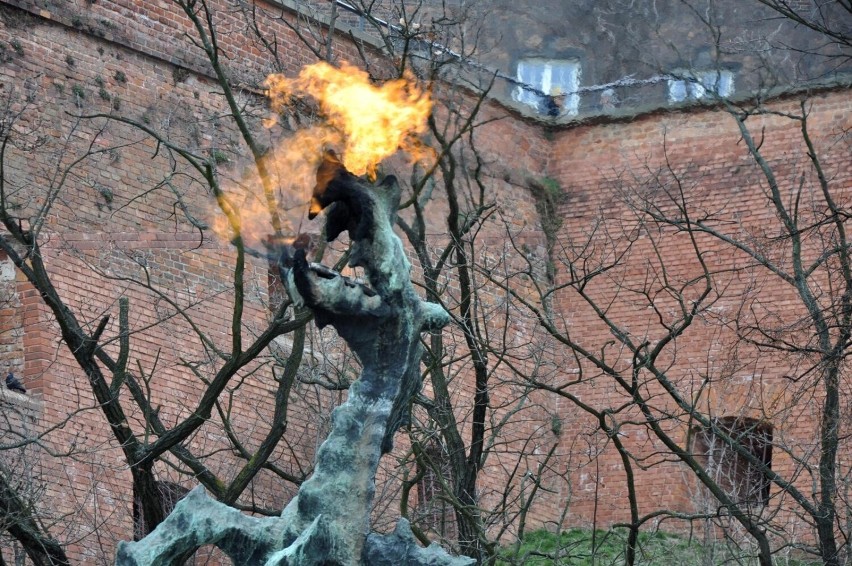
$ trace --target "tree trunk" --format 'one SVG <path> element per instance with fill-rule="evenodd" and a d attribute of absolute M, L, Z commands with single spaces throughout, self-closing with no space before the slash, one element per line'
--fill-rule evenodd
<path fill-rule="evenodd" d="M 61 545 L 44 531 L 30 512 L 27 505 L 22 501 L 16 492 L 7 482 L 6 478 L 0 474 L 0 522 L 7 524 L 7 529 L 10 535 L 20 543 L 35 566 L 70 566 L 70 563 Z"/>
<path fill-rule="evenodd" d="M 131 467 L 133 481 L 133 497 L 134 540 L 140 540 L 155 529 L 165 518 L 161 495 L 158 484 L 153 473 L 153 463 L 147 463 Z"/>

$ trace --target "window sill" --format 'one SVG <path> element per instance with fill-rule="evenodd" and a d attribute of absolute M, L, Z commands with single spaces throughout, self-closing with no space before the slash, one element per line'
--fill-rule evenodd
<path fill-rule="evenodd" d="M 43 406 L 43 402 L 28 395 L 9 390 L 4 387 L 0 386 L 0 404 L 7 404 L 11 405 L 32 411 L 38 415 L 42 414 Z"/>

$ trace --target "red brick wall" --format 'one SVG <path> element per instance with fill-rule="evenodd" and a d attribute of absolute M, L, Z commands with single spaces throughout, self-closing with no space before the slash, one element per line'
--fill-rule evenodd
<path fill-rule="evenodd" d="M 233 251 L 226 242 L 201 236 L 176 207 L 176 194 L 160 182 L 169 179 L 195 218 L 209 223 L 214 213 L 211 198 L 178 169 L 173 177 L 168 154 L 130 128 L 100 120 L 78 120 L 75 115 L 116 112 L 147 125 L 204 155 L 219 147 L 235 165 L 222 167 L 222 179 L 239 178 L 241 153 L 233 150 L 237 133 L 217 117 L 224 103 L 204 74 L 174 75 L 174 67 L 156 56 L 161 50 L 152 48 L 153 57 L 131 41 L 124 44 L 74 29 L 75 12 L 35 16 L 4 5 L 0 37 L 21 47 L 0 69 L 2 92 L 23 115 L 17 126 L 44 136 L 28 150 L 12 149 L 6 154 L 7 195 L 25 204 L 19 215 L 25 217 L 57 195 L 43 235 L 43 256 L 59 293 L 90 333 L 107 313 L 112 317 L 104 336 L 114 338 L 107 348 L 117 352 L 118 297 L 130 299 L 131 366 L 150 375 L 152 400 L 166 424 L 188 417 L 204 388 L 181 361 L 209 362 L 202 368 L 207 376 L 216 365 L 168 301 L 181 306 L 212 342 L 225 349 L 230 341 Z M 80 370 L 62 342 L 51 314 L 20 272 L 11 272 L 12 279 L 2 285 L 11 301 L 3 316 L 4 356 L 21 377 L 31 397 L 44 401 L 40 424 L 49 431 L 44 443 L 56 454 L 71 452 L 71 456 L 54 458 L 43 452 L 32 455 L 33 466 L 41 470 L 47 487 L 36 503 L 45 511 L 54 537 L 75 542 L 68 552 L 73 563 L 99 563 L 110 556 L 115 541 L 132 537 L 130 484 L 127 467 Z M 299 383 L 293 392 L 287 440 L 273 459 L 279 467 L 298 476 L 308 469 L 332 401 L 314 386 Z M 275 388 L 266 354 L 260 361 L 266 371 L 247 372 L 223 400 L 223 410 L 231 410 L 235 431 L 250 448 L 257 447 L 272 409 Z M 243 330 L 249 339 L 268 319 L 265 261 L 250 260 L 247 270 L 250 283 Z M 262 471 L 245 496 L 280 506 L 292 495 L 294 486 Z M 198 453 L 221 451 L 224 431 L 216 415 L 189 443 Z M 226 451 L 210 464 L 214 472 L 229 481 L 240 462 Z M 122 278 L 145 279 L 144 267 L 162 297 Z M 135 429 L 142 432 L 140 412 L 125 398 L 125 409 Z M 75 166 L 73 173 L 63 179 L 63 171 L 91 146 L 96 153 Z M 164 480 L 175 475 L 165 466 L 158 470 Z M 180 33 L 160 36 L 163 44 Z"/>
<path fill-rule="evenodd" d="M 613 270 L 589 283 L 586 290 L 637 344 L 648 338 L 652 345 L 663 333 L 652 304 L 670 321 L 677 306 L 660 281 L 664 272 L 675 289 L 700 274 L 699 262 L 686 234 L 652 228 L 628 247 L 628 238 L 639 222 L 635 205 L 654 202 L 673 215 L 673 205 L 666 205 L 664 190 L 678 191 L 672 172 L 680 179 L 693 219 L 704 217 L 730 235 L 756 243 L 760 238 L 773 259 L 788 267 L 789 248 L 771 240 L 782 232 L 767 198 L 767 182 L 747 152 L 734 120 L 723 110 L 708 110 L 683 113 L 658 113 L 623 122 L 575 127 L 556 134 L 549 172 L 565 190 L 560 241 L 565 246 L 591 241 L 593 245 L 584 250 L 588 268 L 620 251 L 627 253 Z M 805 372 L 801 358 L 770 350 L 757 350 L 734 340 L 733 320 L 749 321 L 751 316 L 772 316 L 774 325 L 790 324 L 806 314 L 793 289 L 720 242 L 699 234 L 696 244 L 714 275 L 713 305 L 668 349 L 669 375 L 683 396 L 701 398 L 700 409 L 715 417 L 740 415 L 763 420 L 774 426 L 775 450 L 771 467 L 809 495 L 812 488 L 790 453 L 813 466 L 822 389 L 817 381 L 792 379 Z M 777 178 L 786 203 L 803 182 L 802 224 L 810 206 L 821 207 L 818 185 L 801 136 L 801 122 L 768 114 L 746 121 Z M 624 441 L 633 454 L 649 456 L 646 469 L 636 469 L 641 514 L 664 508 L 695 510 L 695 482 L 682 464 L 664 461 L 665 448 L 641 426 L 623 425 Z M 845 90 L 815 95 L 808 100 L 809 129 L 836 199 L 846 206 L 852 175 L 848 158 L 850 100 Z M 616 451 L 609 444 L 598 458 L 575 472 L 569 522 L 609 524 L 630 518 L 624 498 L 624 470 Z M 560 328 L 571 331 L 580 344 L 596 352 L 613 336 L 577 293 L 565 291 L 554 297 L 556 310 L 568 319 Z M 590 365 L 566 359 L 563 382 L 583 371 L 588 381 L 571 389 L 585 402 L 599 408 L 615 408 L 629 399 L 610 377 L 598 375 Z M 668 408 L 676 418 L 662 423 L 684 444 L 688 418 L 663 395 L 655 403 Z M 629 355 L 612 345 L 608 360 L 629 374 Z M 806 237 L 804 255 L 810 260 L 817 257 L 825 243 Z M 782 113 L 800 113 L 798 100 L 776 102 L 772 107 Z M 685 287 L 684 296 L 691 300 L 703 289 L 703 280 Z M 561 280 L 566 281 L 567 265 L 558 263 L 572 254 L 566 251 L 556 258 Z M 773 485 L 771 506 L 786 505 Z M 808 329 L 789 333 L 802 344 Z M 604 447 L 606 439 L 594 432 L 592 442 Z M 646 391 L 659 394 L 663 392 L 652 380 Z M 650 288 L 654 301 L 638 292 Z M 562 410 L 578 412 L 566 402 Z M 588 430 L 594 430 L 594 424 L 585 419 Z"/>
<path fill-rule="evenodd" d="M 129 296 L 133 361 L 152 374 L 152 393 L 166 422 L 185 417 L 197 401 L 202 387 L 180 360 L 203 360 L 205 353 L 184 321 L 171 315 L 164 297 L 186 307 L 214 342 L 228 345 L 233 251 L 226 241 L 200 236 L 175 206 L 176 194 L 160 183 L 172 171 L 167 152 L 128 126 L 100 120 L 78 122 L 74 115 L 115 112 L 161 131 L 205 156 L 221 150 L 230 162 L 219 166 L 224 184 L 251 180 L 237 132 L 220 116 L 226 109 L 199 53 L 176 30 L 187 30 L 189 21 L 168 2 L 79 2 L 60 5 L 16 0 L 3 4 L 0 40 L 21 45 L 0 64 L 0 92 L 33 107 L 22 123 L 47 134 L 46 143 L 31 152 L 9 153 L 9 178 L 33 194 L 32 208 L 49 198 L 61 171 L 92 142 L 101 152 L 84 161 L 66 181 L 50 217 L 45 254 L 59 292 L 89 329 L 111 313 L 107 336 L 117 335 L 117 298 Z M 476 252 L 494 271 L 519 269 L 529 260 L 535 277 L 544 278 L 548 251 L 530 184 L 551 177 L 566 193 L 554 257 L 558 282 L 567 273 L 559 261 L 560 246 L 588 235 L 596 220 L 605 218 L 612 234 L 634 221 L 619 200 L 626 189 L 642 184 L 660 166 L 664 139 L 672 165 L 710 205 L 758 224 L 767 219 L 754 168 L 744 154 L 731 120 L 723 112 L 661 113 L 618 122 L 578 126 L 554 132 L 492 103 L 484 105 L 474 137 L 484 167 L 482 179 L 495 212 L 477 235 Z M 17 273 L 10 306 L 0 331 L 0 355 L 19 369 L 35 397 L 43 399 L 45 427 L 75 416 L 49 438 L 56 451 L 75 447 L 75 458 L 53 459 L 44 454 L 40 464 L 51 481 L 46 497 L 55 506 L 61 539 L 83 539 L 71 552 L 73 562 L 94 563 L 131 532 L 128 472 L 94 404 L 84 377 L 64 348 L 46 307 Z M 564 399 L 535 393 L 498 438 L 479 485 L 484 506 L 498 506 L 503 495 L 526 497 L 536 475 L 545 489 L 530 510 L 529 525 L 610 523 L 626 519 L 624 470 L 592 421 Z M 516 367 L 557 383 L 578 375 L 577 363 L 535 326 L 524 309 L 500 309 L 509 302 L 499 288 L 481 280 L 492 334 L 508 322 L 507 346 Z M 274 462 L 295 474 L 301 473 L 323 435 L 330 409 L 343 398 L 300 383 L 294 391 L 287 440 Z M 233 390 L 235 427 L 250 442 L 258 442 L 271 407 L 274 384 L 267 368 L 252 374 Z M 660 459 L 637 475 L 642 513 L 664 507 L 691 508 L 683 467 Z M 259 46 L 244 40 L 237 16 L 221 14 L 222 45 L 234 75 L 253 87 L 275 66 Z M 724 351 L 731 338 L 718 330 L 700 328 L 684 336 L 675 367 L 684 383 Z M 596 351 L 611 338 L 576 296 L 558 292 L 552 300 L 556 313 Z M 512 370 L 491 357 L 493 424 L 516 409 L 525 392 Z M 637 243 L 628 262 L 611 273 L 594 292 L 600 298 L 614 296 L 615 283 L 643 281 L 651 248 L 646 241 Z M 248 335 L 268 319 L 266 262 L 250 260 L 251 297 L 244 324 Z M 793 125 L 767 117 L 767 150 L 779 161 L 802 158 Z M 813 116 L 826 137 L 849 119 L 849 98 L 840 93 L 818 97 Z M 285 72 L 292 73 L 313 57 L 283 24 L 269 23 L 278 36 Z M 211 220 L 210 198 L 178 168 L 173 184 L 197 219 Z M 584 399 L 604 407 L 624 397 L 607 378 L 596 377 L 575 390 Z M 465 436 L 469 431 L 468 411 L 473 393 L 469 366 L 459 362 L 453 387 Z M 663 254 L 681 279 L 696 269 L 683 238 L 666 236 Z M 280 506 L 295 487 L 265 473 L 253 484 L 253 496 Z M 446 241 L 446 198 L 438 189 L 426 216 L 435 248 Z M 614 302 L 618 320 L 635 329 L 647 324 L 646 306 L 622 295 Z M 711 402 L 730 412 L 742 411 L 745 386 L 728 383 L 712 392 Z M 753 371 L 769 399 L 780 396 L 776 386 L 780 362 L 760 362 Z M 224 441 L 216 417 L 191 440 L 194 448 L 220 449 Z M 781 421 L 793 437 L 812 426 L 812 408 L 804 405 Z M 638 427 L 625 426 L 630 448 L 649 455 L 661 448 Z M 143 277 L 145 268 L 168 295 L 161 297 L 115 277 Z M 441 86 L 435 96 L 463 107 L 470 104 L 470 92 Z M 311 348 L 318 353 L 335 349 L 333 334 L 311 334 Z M 228 478 L 238 462 L 225 453 L 219 454 L 216 469 Z M 832 158 L 834 180 L 848 185 L 849 171 Z M 250 92 L 242 98 L 263 118 L 263 103 Z M 447 304 L 457 305 L 458 283 L 448 280 Z M 714 266 L 738 259 L 714 248 Z M 556 439 L 560 444 L 548 466 L 538 469 Z M 521 294 L 533 296 L 530 277 L 519 281 Z M 351 45 L 337 44 L 341 58 L 354 57 Z M 676 422 L 670 425 L 680 440 L 686 429 Z M 312 370 L 323 377 L 336 368 L 319 367 Z M 296 208 L 290 221 L 298 223 L 303 209 Z M 388 476 L 400 473 L 389 458 Z M 142 417 L 126 403 L 135 424 Z M 479 188 L 473 183 L 464 188 L 474 196 Z M 86 529 L 104 523 L 96 536 Z M 745 383 L 745 369 L 732 376 Z M 404 459 L 404 440 L 395 456 Z M 62 515 L 81 517 L 72 525 Z M 779 470 L 791 465 L 779 456 Z"/>
<path fill-rule="evenodd" d="M 187 29 L 187 21 L 168 3 L 82 3 L 54 5 L 12 1 L 2 6 L 1 41 L 20 46 L 0 67 L 2 90 L 23 113 L 19 123 L 47 136 L 31 151 L 9 151 L 6 170 L 23 204 L 22 218 L 55 197 L 44 235 L 43 255 L 59 293 L 90 332 L 107 313 L 112 317 L 104 336 L 116 337 L 119 296 L 130 299 L 131 366 L 150 377 L 151 396 L 162 420 L 170 424 L 190 414 L 204 388 L 183 363 L 207 361 L 207 353 L 169 302 L 182 306 L 211 341 L 226 349 L 229 341 L 233 252 L 227 242 L 200 234 L 176 206 L 176 192 L 196 219 L 209 223 L 213 216 L 211 199 L 180 166 L 173 172 L 169 153 L 129 126 L 100 119 L 77 119 L 80 114 L 111 113 L 131 118 L 206 157 L 214 151 L 225 153 L 229 163 L 219 163 L 222 186 L 247 181 L 247 154 L 231 124 L 221 117 L 226 105 L 206 72 L 206 64 L 175 30 Z M 34 396 L 44 401 L 41 426 L 61 425 L 46 437 L 55 452 L 72 451 L 71 458 L 38 454 L 38 464 L 49 487 L 38 502 L 59 525 L 50 531 L 61 540 L 80 540 L 69 549 L 72 562 L 95 563 L 110 555 L 115 541 L 132 536 L 129 473 L 82 374 L 62 342 L 50 312 L 18 272 L 12 326 L 21 339 L 9 354 Z M 529 177 L 542 176 L 547 152 L 546 138 L 536 125 L 518 120 L 497 105 L 485 104 L 478 142 L 486 167 L 483 179 L 502 210 L 482 233 L 483 254 L 503 255 L 505 219 L 540 256 L 542 251 L 533 201 L 525 187 Z M 287 439 L 272 461 L 295 476 L 308 471 L 314 449 L 325 433 L 329 411 L 343 398 L 306 383 L 296 384 L 289 412 Z M 223 402 L 231 408 L 234 430 L 250 445 L 257 445 L 272 409 L 274 385 L 267 365 L 246 375 Z M 269 58 L 232 31 L 238 18 L 223 14 L 219 29 L 231 72 L 254 86 L 274 67 Z M 250 293 L 243 325 L 248 337 L 268 320 L 266 262 L 249 260 Z M 216 453 L 211 467 L 225 479 L 232 477 L 239 462 L 224 451 L 224 433 L 216 415 L 189 442 L 196 451 Z M 279 507 L 292 495 L 294 486 L 262 471 L 245 498 Z M 312 57 L 285 27 L 276 23 L 287 72 L 292 73 Z M 453 384 L 463 424 L 472 390 L 465 364 L 459 364 Z M 445 243 L 445 201 L 439 190 L 429 211 L 438 246 Z M 311 348 L 318 362 L 336 347 L 334 333 L 312 333 Z M 470 105 L 470 92 L 449 88 L 435 95 Z M 508 162 L 501 154 L 505 139 L 517 140 L 522 149 Z M 142 430 L 140 412 L 125 397 L 124 406 L 135 429 Z M 339 368 L 321 365 L 305 371 L 328 381 Z M 500 479 L 481 481 L 484 495 L 502 490 Z M 128 281 L 148 278 L 162 296 Z M 95 151 L 64 177 L 63 172 L 90 148 Z M 257 117 L 264 117 L 262 101 L 245 92 L 242 99 L 258 104 Z M 351 46 L 340 45 L 338 54 L 354 58 Z M 164 466 L 158 470 L 164 479 L 179 479 Z M 464 200 L 479 189 L 472 184 L 464 186 Z M 289 220 L 296 226 L 304 209 L 297 208 Z M 350 380 L 357 370 L 344 358 Z M 261 227 L 251 233 L 253 239 L 269 231 Z M 216 361 L 200 366 L 209 374 Z M 394 501 L 393 482 L 386 501 Z M 191 72 L 176 72 L 175 63 Z M 107 347 L 116 353 L 115 339 Z"/>

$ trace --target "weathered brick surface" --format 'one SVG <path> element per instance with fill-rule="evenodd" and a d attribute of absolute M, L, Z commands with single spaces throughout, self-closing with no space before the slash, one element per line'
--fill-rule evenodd
<path fill-rule="evenodd" d="M 606 261 L 618 250 L 628 252 L 617 267 L 588 284 L 586 291 L 637 344 L 647 339 L 652 344 L 665 333 L 659 322 L 674 320 L 678 306 L 663 288 L 662 277 L 667 277 L 673 291 L 683 288 L 688 306 L 705 288 L 702 280 L 686 283 L 701 273 L 698 258 L 688 235 L 653 226 L 628 248 L 628 237 L 637 227 L 636 207 L 651 202 L 670 214 L 677 214 L 664 191 L 678 195 L 677 175 L 693 218 L 716 224 L 725 233 L 760 248 L 787 270 L 790 266 L 788 241 L 776 240 L 782 229 L 767 197 L 767 181 L 747 152 L 734 120 L 722 110 L 686 113 L 662 113 L 627 122 L 581 127 L 559 132 L 554 142 L 550 173 L 565 188 L 566 200 L 561 210 L 564 223 L 559 240 L 568 246 L 590 241 L 595 245 L 585 250 L 588 269 Z M 669 350 L 669 376 L 683 396 L 700 398 L 699 408 L 717 417 L 742 415 L 772 424 L 776 446 L 771 467 L 807 494 L 813 488 L 801 475 L 805 465 L 813 466 L 823 390 L 819 382 L 792 378 L 805 372 L 801 356 L 772 350 L 760 351 L 736 341 L 732 328 L 734 319 L 744 324 L 757 319 L 777 327 L 796 322 L 807 314 L 793 288 L 721 242 L 698 234 L 696 244 L 713 275 L 712 304 Z M 775 174 L 785 203 L 793 203 L 797 189 L 803 186 L 800 207 L 802 225 L 825 215 L 825 206 L 801 136 L 800 122 L 776 115 L 750 118 L 747 122 Z M 852 175 L 848 158 L 849 93 L 841 91 L 814 96 L 808 101 L 809 129 L 836 201 L 846 207 Z M 609 446 L 600 459 L 575 474 L 572 520 L 607 524 L 628 519 L 623 486 L 624 472 L 616 452 Z M 694 509 L 697 493 L 683 466 L 650 456 L 661 462 L 636 472 L 641 513 L 664 508 Z M 554 298 L 557 312 L 570 313 L 570 330 L 582 345 L 595 350 L 614 337 L 576 293 L 564 292 Z M 628 398 L 623 390 L 585 364 L 567 363 L 565 380 L 582 367 L 590 381 L 573 389 L 583 401 L 598 407 L 616 407 Z M 625 425 L 622 429 L 624 441 L 637 456 L 666 450 L 640 426 Z M 681 416 L 663 424 L 684 444 L 689 420 L 664 397 L 656 402 Z M 811 235 L 804 238 L 803 256 L 811 263 L 824 249 L 824 242 Z M 798 100 L 778 102 L 773 108 L 785 113 L 799 113 Z M 807 344 L 809 329 L 789 329 L 788 338 Z M 611 360 L 616 365 L 629 362 L 613 345 Z M 607 233 L 590 231 L 600 218 Z M 778 488 L 773 486 L 773 506 L 781 504 Z M 651 379 L 647 387 L 650 392 L 663 393 Z M 561 265 L 560 277 L 568 277 L 566 265 Z M 827 280 L 818 276 L 816 281 L 825 288 Z"/>
<path fill-rule="evenodd" d="M 104 335 L 113 338 L 107 348 L 117 353 L 117 302 L 120 295 L 130 298 L 131 367 L 149 376 L 152 401 L 166 425 L 187 417 L 198 403 L 203 386 L 185 364 L 198 364 L 201 375 L 211 376 L 219 364 L 193 335 L 201 331 L 215 348 L 229 349 L 234 254 L 227 242 L 200 233 L 181 212 L 178 196 L 198 221 L 210 223 L 214 202 L 184 170 L 173 171 L 167 150 L 115 121 L 78 119 L 76 115 L 115 112 L 149 126 L 204 157 L 217 147 L 234 163 L 241 159 L 232 129 L 219 118 L 224 103 L 204 74 L 178 75 L 160 58 L 78 30 L 55 17 L 33 16 L 3 5 L 2 41 L 19 44 L 22 52 L 2 65 L 3 96 L 12 102 L 12 111 L 24 111 L 17 127 L 23 132 L 32 127 L 46 142 L 6 153 L 7 197 L 25 204 L 18 214 L 25 218 L 51 199 L 53 207 L 43 234 L 43 256 L 58 292 L 90 332 L 107 313 L 113 318 Z M 132 536 L 128 469 L 80 371 L 63 344 L 53 318 L 36 292 L 4 261 L 3 297 L 4 315 L 2 322 L 3 360 L 21 376 L 32 397 L 45 403 L 39 424 L 49 431 L 45 442 L 54 453 L 71 452 L 71 457 L 56 457 L 34 450 L 32 465 L 44 471 L 46 490 L 39 497 L 54 536 L 75 542 L 68 553 L 74 563 L 99 563 L 108 557 L 115 542 Z M 332 403 L 316 386 L 301 383 L 294 388 L 287 440 L 273 459 L 280 468 L 298 477 L 307 470 Z M 276 389 L 267 354 L 223 397 L 222 411 L 230 411 L 235 434 L 253 450 L 266 432 Z M 249 340 L 270 317 L 266 293 L 267 262 L 250 259 L 247 270 L 250 283 L 243 330 Z M 212 471 L 229 481 L 238 470 L 239 460 L 222 451 L 225 432 L 216 414 L 188 443 L 197 453 L 220 453 Z M 295 487 L 262 471 L 245 496 L 272 507 L 284 504 Z M 124 406 L 135 429 L 143 432 L 140 413 L 129 401 Z M 223 185 L 240 174 L 236 166 L 222 166 Z M 71 164 L 91 148 L 94 152 L 65 176 Z M 159 470 L 162 479 L 180 479 L 165 467 Z M 190 317 L 197 328 L 189 327 L 182 315 Z M 145 289 L 146 280 L 162 294 Z M 163 39 L 181 36 L 170 32 Z"/>
<path fill-rule="evenodd" d="M 234 252 L 224 239 L 201 234 L 177 204 L 180 199 L 195 220 L 209 224 L 215 218 L 211 197 L 183 166 L 173 169 L 168 151 L 126 124 L 76 116 L 109 112 L 130 118 L 205 157 L 217 154 L 219 180 L 226 189 L 255 182 L 244 146 L 225 116 L 226 106 L 199 51 L 185 41 L 190 22 L 169 2 L 46 2 L 11 0 L 0 6 L 0 41 L 22 49 L 6 49 L 0 68 L 0 91 L 22 115 L 21 133 L 29 127 L 46 138 L 30 151 L 9 151 L 6 165 L 11 195 L 23 202 L 22 218 L 50 200 L 53 207 L 45 228 L 44 254 L 58 292 L 91 330 L 107 313 L 113 316 L 104 336 L 116 338 L 119 296 L 130 299 L 131 366 L 150 376 L 151 394 L 166 424 L 189 416 L 204 388 L 186 362 L 210 376 L 218 363 L 177 310 L 187 313 L 213 345 L 229 347 Z M 510 273 L 521 297 L 535 296 L 531 276 L 547 281 L 548 243 L 530 186 L 551 177 L 565 193 L 553 255 L 557 283 L 566 280 L 568 245 L 594 236 L 588 266 L 626 247 L 635 218 L 623 201 L 627 196 L 662 194 L 652 177 L 669 181 L 663 149 L 694 205 L 732 218 L 751 228 L 770 224 L 760 176 L 741 146 L 732 120 L 724 112 L 658 113 L 630 120 L 551 131 L 495 103 L 484 104 L 474 138 L 484 166 L 480 180 L 494 212 L 477 235 L 476 255 L 496 279 Z M 481 273 L 476 278 L 485 299 L 478 320 L 499 343 L 505 359 L 490 353 L 493 415 L 489 428 L 511 414 L 510 424 L 496 437 L 479 486 L 484 506 L 496 508 L 508 498 L 516 510 L 539 478 L 538 500 L 529 510 L 528 525 L 609 524 L 627 519 L 623 465 L 593 421 L 564 398 L 526 391 L 511 366 L 554 385 L 582 378 L 571 390 L 595 407 L 617 406 L 625 397 L 611 379 L 596 374 L 557 345 Z M 129 472 L 80 371 L 62 343 L 53 318 L 36 292 L 0 258 L 0 371 L 12 366 L 42 405 L 40 426 L 62 425 L 47 438 L 55 453 L 72 450 L 73 458 L 36 457 L 47 481 L 42 503 L 55 514 L 57 538 L 78 541 L 70 552 L 73 562 L 99 564 L 117 541 L 132 536 Z M 732 336 L 718 323 L 752 284 L 771 292 L 775 303 L 795 312 L 794 298 L 767 279 L 716 275 L 724 294 L 707 317 L 679 338 L 671 372 L 680 386 L 691 391 L 709 367 L 718 381 L 705 394 L 714 413 L 766 416 L 786 440 L 803 448 L 812 436 L 820 396 L 799 396 L 781 380 L 789 361 L 731 348 Z M 287 439 L 272 461 L 293 475 L 303 474 L 328 426 L 328 413 L 344 394 L 329 394 L 310 381 L 353 377 L 358 372 L 351 358 L 325 355 L 340 347 L 329 331 L 309 335 L 309 357 L 289 409 Z M 650 456 L 648 469 L 636 470 L 640 511 L 693 509 L 694 490 L 684 467 L 661 456 L 662 446 L 638 426 L 624 425 L 625 443 L 634 454 Z M 229 70 L 252 87 L 271 69 L 294 73 L 313 57 L 284 24 L 266 23 L 277 35 L 284 69 L 277 68 L 259 45 L 246 41 L 237 14 L 218 14 Z M 645 282 L 655 258 L 649 236 L 635 241 L 626 262 L 596 279 L 591 296 L 613 302 L 608 313 L 638 336 L 655 331 L 646 300 L 617 289 Z M 231 411 L 235 432 L 252 448 L 260 441 L 271 413 L 275 384 L 266 354 L 229 390 L 222 409 Z M 835 187 L 849 187 L 848 137 L 850 102 L 845 92 L 816 96 L 811 120 Z M 788 185 L 796 180 L 805 160 L 795 123 L 765 116 L 766 140 L 763 149 Z M 613 338 L 579 297 L 564 291 L 551 297 L 556 318 L 595 352 Z M 249 293 L 243 328 L 248 338 L 269 318 L 266 262 L 248 259 Z M 239 460 L 222 448 L 228 445 L 218 414 L 191 438 L 192 449 L 214 453 L 215 471 L 226 479 L 235 475 Z M 687 237 L 666 233 L 657 240 L 669 275 L 680 283 L 693 275 L 698 264 Z M 403 439 L 387 463 L 376 517 L 395 515 L 398 476 L 413 470 Z M 472 386 L 469 357 L 447 366 L 465 438 L 469 435 Z M 263 471 L 245 499 L 279 507 L 293 494 L 294 486 Z M 425 214 L 432 248 L 446 244 L 446 197 L 439 185 Z M 742 262 L 743 258 L 701 238 L 713 270 Z M 263 100 L 249 91 L 241 94 L 257 131 L 266 112 Z M 436 85 L 435 96 L 469 106 L 470 93 Z M 446 306 L 458 312 L 459 284 L 450 278 L 444 281 Z M 465 203 L 476 201 L 479 185 L 459 184 Z M 772 463 L 781 472 L 792 472 L 795 463 L 780 453 Z M 464 350 L 461 333 L 449 332 L 450 355 Z M 91 146 L 95 150 L 65 178 L 61 173 Z M 676 439 L 682 442 L 688 425 L 667 421 Z M 660 293 L 654 303 L 663 313 L 677 305 Z M 143 416 L 125 400 L 126 409 L 138 431 Z M 356 59 L 351 44 L 336 45 L 339 57 Z M 614 349 L 610 355 L 622 367 L 631 360 Z M 288 220 L 297 226 L 304 209 L 295 207 Z M 270 231 L 262 224 L 248 236 L 256 240 Z M 163 466 L 159 473 L 191 485 Z M 287 336 L 279 344 L 285 355 L 291 346 Z M 292 197 L 294 205 L 307 196 L 303 189 Z M 149 280 L 162 294 L 138 284 Z M 421 273 L 412 253 L 415 280 Z M 463 166 L 474 169 L 469 152 Z M 107 347 L 117 353 L 117 339 Z"/>
<path fill-rule="evenodd" d="M 246 153 L 228 122 L 220 117 L 225 103 L 205 73 L 175 73 L 174 62 L 192 68 L 188 50 L 179 44 L 180 34 L 142 31 L 134 35 L 129 11 L 144 9 L 138 2 L 120 10 L 114 4 L 65 6 L 32 14 L 4 5 L 2 40 L 22 49 L 0 67 L 4 92 L 22 114 L 19 125 L 45 135 L 45 142 L 28 151 L 8 151 L 6 169 L 14 197 L 24 204 L 20 217 L 31 215 L 50 199 L 53 207 L 44 234 L 43 256 L 59 293 L 90 332 L 107 313 L 113 316 L 104 336 L 114 338 L 107 348 L 117 353 L 117 298 L 130 298 L 131 367 L 149 377 L 152 400 L 164 422 L 173 423 L 191 414 L 203 387 L 184 362 L 195 363 L 206 376 L 217 366 L 175 309 L 182 309 L 214 345 L 227 350 L 229 340 L 233 252 L 228 244 L 208 234 L 203 238 L 176 205 L 179 197 L 195 219 L 211 223 L 213 201 L 182 168 L 173 173 L 169 152 L 132 128 L 102 119 L 77 119 L 81 115 L 117 113 L 150 128 L 204 157 L 221 151 L 233 165 L 219 164 L 223 187 L 242 179 Z M 68 552 L 73 562 L 96 563 L 109 556 L 115 541 L 132 536 L 129 473 L 81 372 L 62 343 L 51 313 L 21 274 L 11 271 L 12 279 L 4 285 L 11 309 L 3 324 L 7 360 L 19 371 L 32 396 L 45 401 L 40 426 L 61 425 L 47 437 L 55 453 L 72 452 L 71 458 L 33 454 L 48 486 L 38 502 L 59 525 L 50 531 L 61 540 L 76 540 Z M 507 218 L 519 229 L 536 223 L 530 198 L 522 191 L 526 206 L 518 206 L 517 191 L 504 190 L 543 170 L 543 135 L 531 124 L 510 120 L 499 106 L 487 106 L 484 119 L 505 118 L 489 124 L 483 154 L 489 162 L 500 160 L 500 138 L 537 139 L 541 145 L 484 177 L 486 183 L 503 187 Z M 294 386 L 286 441 L 272 460 L 278 467 L 296 476 L 308 472 L 314 448 L 327 431 L 329 411 L 342 399 L 304 381 Z M 245 375 L 223 400 L 223 410 L 230 411 L 234 431 L 250 448 L 258 445 L 271 413 L 275 385 L 267 365 Z M 225 431 L 216 416 L 190 440 L 193 450 L 217 454 L 212 470 L 227 480 L 237 472 L 238 461 L 225 452 Z M 268 318 L 265 262 L 249 261 L 250 290 L 243 331 L 250 337 Z M 340 359 L 341 369 L 329 364 L 325 354 L 337 347 L 327 331 L 310 339 L 313 362 L 304 375 L 331 382 L 342 368 L 350 380 L 357 371 L 350 360 Z M 262 472 L 245 497 L 269 507 L 281 506 L 293 493 L 293 485 Z M 236 71 L 262 78 L 267 60 L 256 57 L 236 58 Z M 459 364 L 453 386 L 463 396 L 472 396 L 472 386 L 464 379 L 465 365 Z M 141 413 L 128 400 L 124 406 L 135 429 L 143 431 Z M 290 73 L 310 57 L 303 50 L 293 49 Z M 441 226 L 440 195 L 431 222 Z M 162 477 L 192 484 L 161 467 Z M 130 281 L 149 281 L 162 295 Z M 99 33 L 91 28 L 98 23 L 115 33 Z M 163 18 L 158 6 L 144 17 Z M 254 242 L 269 229 L 251 230 Z M 247 97 L 264 115 L 262 101 Z M 98 17 L 91 10 L 117 10 Z M 91 146 L 93 154 L 75 164 Z M 100 20 L 122 22 L 109 27 Z"/>

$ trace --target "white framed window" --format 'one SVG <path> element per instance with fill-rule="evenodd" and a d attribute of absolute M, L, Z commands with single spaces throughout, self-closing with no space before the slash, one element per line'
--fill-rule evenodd
<path fill-rule="evenodd" d="M 670 102 L 675 103 L 690 100 L 698 100 L 708 97 L 727 97 L 734 93 L 734 78 L 733 71 L 720 69 L 705 71 L 678 71 L 673 74 L 673 78 L 668 79 L 668 97 Z"/>
<path fill-rule="evenodd" d="M 564 60 L 526 59 L 518 62 L 516 77 L 520 84 L 514 88 L 512 95 L 513 99 L 533 107 L 541 114 L 553 116 L 577 114 L 579 106 L 579 93 L 580 65 L 579 61 L 574 59 Z"/>

